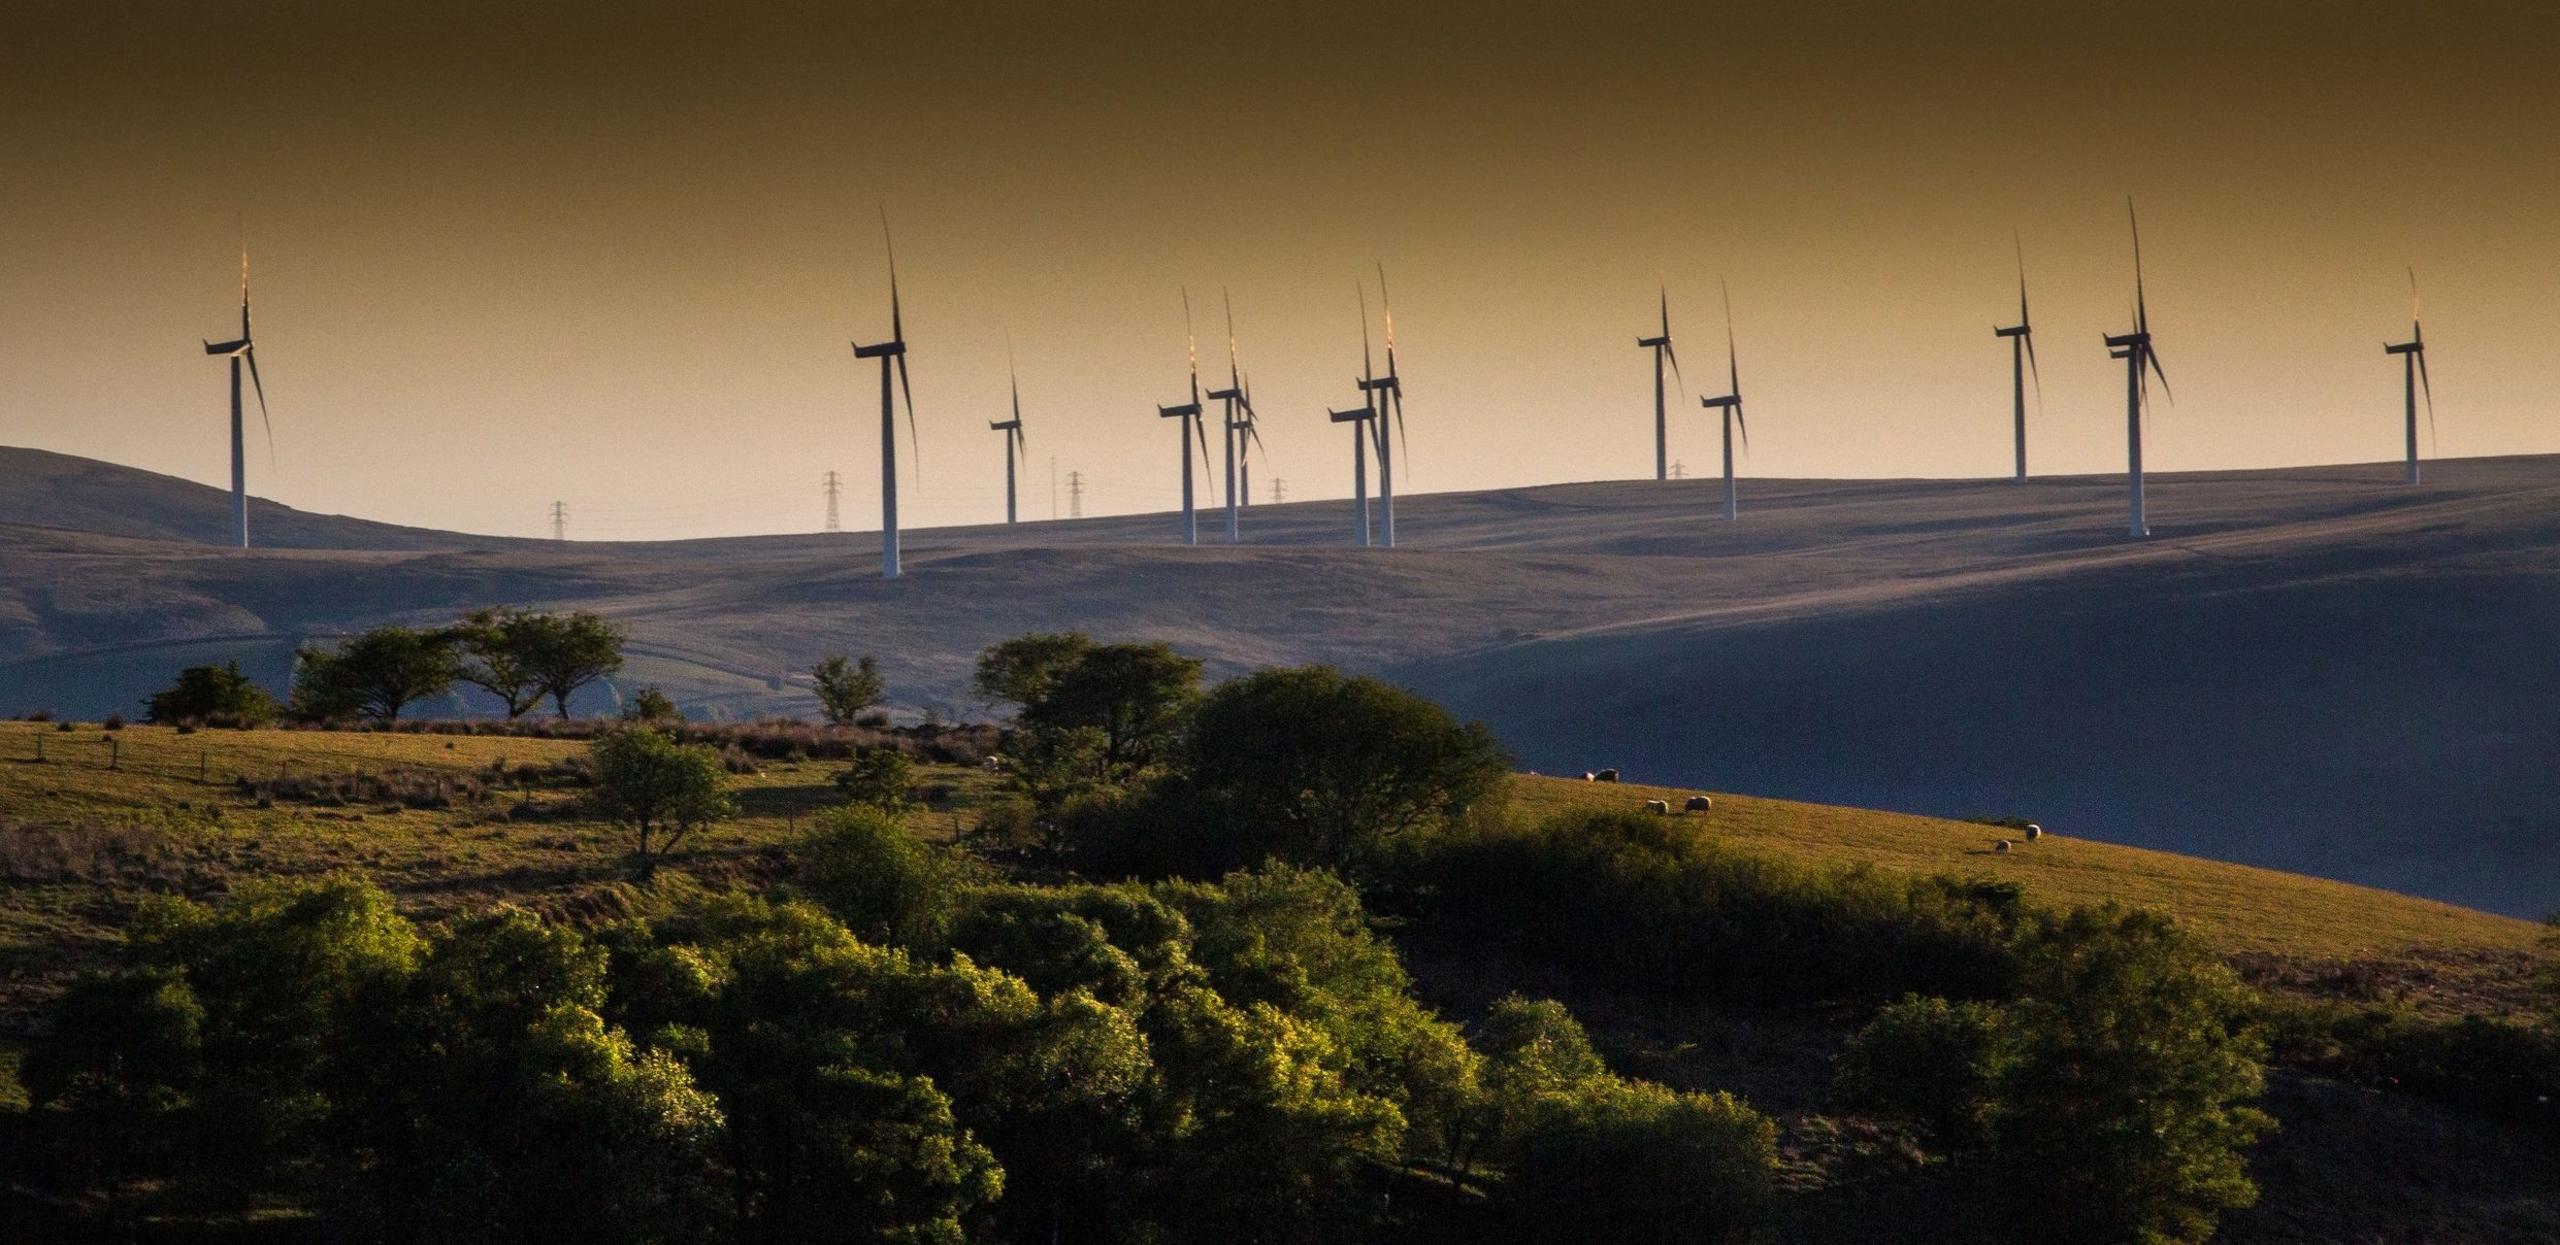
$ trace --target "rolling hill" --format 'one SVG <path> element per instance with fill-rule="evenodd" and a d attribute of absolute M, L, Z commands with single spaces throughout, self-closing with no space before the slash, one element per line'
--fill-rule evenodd
<path fill-rule="evenodd" d="M 196 484 L 32 451 L 0 449 L 0 711 L 124 712 L 179 665 L 228 656 L 281 684 L 295 643 L 389 620 L 435 620 L 492 602 L 598 609 L 629 628 L 634 656 L 622 684 L 658 683 L 699 714 L 810 711 L 803 669 L 829 649 L 880 653 L 902 708 L 977 717 L 964 685 L 972 656 L 987 643 L 1034 628 L 1164 640 L 1208 658 L 1217 674 L 1278 662 L 1325 661 L 1398 680 L 1492 725 L 1528 767 L 1556 773 L 1612 764 L 1649 781 L 1945 815 L 2026 815 L 2069 834 L 2338 878 L 2524 916 L 2560 905 L 2560 651 L 2560 458 L 2443 461 L 2413 490 L 2382 466 L 2154 477 L 2152 541 L 2123 538 L 2121 481 L 1746 481 L 1743 521 L 1724 525 L 1712 481 L 1618 482 L 1402 498 L 1398 551 L 1346 548 L 1347 502 L 1252 507 L 1242 547 L 1178 548 L 1166 515 L 911 532 L 906 579 L 878 581 L 875 537 L 856 533 L 640 544 L 564 544 L 429 532 L 260 506 L 252 525 L 275 549 L 220 548 L 224 495 Z"/>

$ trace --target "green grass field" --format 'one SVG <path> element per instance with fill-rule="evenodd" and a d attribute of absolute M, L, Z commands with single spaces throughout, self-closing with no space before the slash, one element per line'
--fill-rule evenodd
<path fill-rule="evenodd" d="M 72 970 L 102 961 L 138 898 L 157 889 L 211 897 L 246 878 L 363 870 L 421 919 L 502 900 L 564 915 L 609 913 L 629 898 L 627 862 L 607 827 L 575 817 L 573 789 L 505 784 L 437 810 L 259 801 L 239 780 L 393 771 L 484 780 L 494 763 L 538 767 L 582 753 L 583 743 L 522 738 L 292 731 L 58 730 L 53 724 L 0 722 L 0 1029 L 21 1031 L 36 1003 Z M 1990 847 L 2004 832 L 1978 824 L 1721 794 L 1700 825 L 1750 850 L 1923 873 L 1990 874 L 2019 881 L 2038 902 L 2063 905 L 2113 899 L 2167 910 L 2270 981 L 2316 981 L 2354 967 L 2430 1010 L 2498 1009 L 2528 970 L 2540 930 L 2530 923 L 2336 882 L 2055 836 L 1999 856 Z M 773 852 L 832 799 L 837 761 L 772 762 L 736 780 L 742 816 L 693 841 L 675 867 L 714 884 L 772 868 Z M 1522 776 L 1513 787 L 1513 814 L 1530 818 L 1571 806 L 1639 807 L 1653 797 L 1679 804 L 1687 791 Z M 979 770 L 937 765 L 923 771 L 934 797 L 914 821 L 924 835 L 943 839 L 971 824 L 993 781 Z"/>

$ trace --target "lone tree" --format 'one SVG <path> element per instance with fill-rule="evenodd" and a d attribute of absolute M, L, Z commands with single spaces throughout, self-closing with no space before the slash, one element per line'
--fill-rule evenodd
<path fill-rule="evenodd" d="M 452 629 L 462 657 L 458 678 L 491 693 L 503 702 L 510 722 L 539 705 L 546 692 L 531 663 L 551 622 L 550 616 L 508 607 L 475 610 Z"/>
<path fill-rule="evenodd" d="M 548 614 L 532 615 L 523 630 L 518 660 L 534 686 L 554 701 L 559 718 L 569 718 L 568 698 L 579 688 L 618 672 L 624 664 L 621 631 L 591 612 L 580 611 L 565 615 Z"/>
<path fill-rule="evenodd" d="M 161 725 L 193 720 L 230 722 L 247 727 L 273 721 L 281 711 L 275 698 L 241 672 L 235 660 L 219 666 L 207 665 L 182 669 L 171 687 L 145 699 L 146 720 Z"/>
<path fill-rule="evenodd" d="M 1453 818 L 1500 789 L 1509 770 L 1509 757 L 1481 724 L 1463 723 L 1430 701 L 1371 677 L 1350 677 L 1327 666 L 1265 670 L 1221 685 L 1204 698 L 1190 720 L 1181 749 L 1181 765 L 1200 794 L 1268 837 L 1267 850 L 1297 862 L 1343 870 L 1353 866 L 1383 838 Z"/>
<path fill-rule="evenodd" d="M 597 814 L 630 834 L 641 880 L 651 880 L 659 861 L 694 830 L 733 815 L 736 807 L 726 792 L 726 775 L 717 752 L 706 745 L 683 745 L 661 730 L 639 724 L 611 727 L 590 745 L 598 776 L 590 800 Z"/>
<path fill-rule="evenodd" d="M 1092 729 L 1101 733 L 1105 770 L 1117 772 L 1141 768 L 1169 758 L 1185 714 L 1197 699 L 1203 663 L 1160 643 L 1089 646 L 1045 660 L 1035 668 L 1017 671 L 1016 689 L 1033 698 L 1022 702 L 1021 725 L 1040 730 Z M 1056 637 L 1025 637 L 1053 642 Z M 982 658 L 981 678 L 988 667 Z"/>
<path fill-rule="evenodd" d="M 310 647 L 299 649 L 291 711 L 296 718 L 314 721 L 361 716 L 386 726 L 395 722 L 407 704 L 448 692 L 459 677 L 459 663 L 451 633 L 390 626 L 367 631 L 332 650 Z"/>
<path fill-rule="evenodd" d="M 886 693 L 875 657 L 864 655 L 857 662 L 840 653 L 826 656 L 813 667 L 812 673 L 823 716 L 831 725 L 851 725 L 862 712 L 881 703 Z"/>

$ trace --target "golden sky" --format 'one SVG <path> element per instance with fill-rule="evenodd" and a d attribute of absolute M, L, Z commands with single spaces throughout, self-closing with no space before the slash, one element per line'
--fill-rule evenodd
<path fill-rule="evenodd" d="M 1167 507 L 1177 495 L 1172 425 L 1152 411 L 1185 391 L 1180 290 L 1190 287 L 1207 364 L 1223 369 L 1218 294 L 1230 289 L 1272 460 L 1292 500 L 1348 493 L 1347 435 L 1321 412 L 1356 400 L 1355 286 L 1382 260 L 1392 284 L 1411 424 L 1410 492 L 1650 474 L 1650 363 L 1635 346 L 1665 280 L 1692 394 L 1722 372 L 1718 277 L 1731 280 L 1753 436 L 1750 476 L 1955 476 L 2006 471 L 2008 351 L 1988 331 L 2014 314 L 2013 230 L 2030 265 L 2045 404 L 2029 425 L 2039 471 L 2122 470 L 2121 380 L 2097 338 L 2122 328 L 2131 291 L 2123 198 L 2141 201 L 2153 325 L 2179 401 L 2155 413 L 2147 452 L 2160 470 L 2382 460 L 2398 454 L 2399 367 L 2378 348 L 2407 331 L 2409 264 L 2422 280 L 2444 456 L 2560 451 L 2560 23 L 2544 5 L 1817 3 L 1770 15 L 1757 6 L 1284 4 L 1240 15 L 1215 5 L 393 5 L 19 1 L 0 60 L 1 440 L 225 482 L 223 367 L 196 344 L 227 332 L 245 221 L 280 462 L 252 452 L 252 491 L 304 508 L 478 531 L 539 535 L 556 498 L 588 538 L 813 530 L 824 470 L 845 472 L 848 527 L 877 521 L 876 377 L 846 346 L 886 335 L 879 210 L 897 226 L 924 474 L 904 481 L 910 526 L 1000 518 L 1006 334 L 1019 357 L 1031 452 L 1024 515 L 1046 516 L 1050 461 L 1089 480 L 1088 513 Z M 1713 424 L 1692 402 L 1674 415 L 1673 452 L 1693 475 L 1715 471 Z"/>

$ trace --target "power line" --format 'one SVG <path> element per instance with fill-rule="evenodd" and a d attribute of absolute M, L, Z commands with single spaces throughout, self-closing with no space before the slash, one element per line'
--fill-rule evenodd
<path fill-rule="evenodd" d="M 1082 502 L 1084 486 L 1082 473 L 1078 471 L 1070 471 L 1068 475 L 1070 504 L 1070 518 L 1083 518 Z"/>
<path fill-rule="evenodd" d="M 555 500 L 551 510 L 552 539 L 556 541 L 565 541 L 565 527 L 566 521 L 565 502 Z"/>
<path fill-rule="evenodd" d="M 1054 522 L 1058 517 L 1058 481 L 1055 456 L 1049 456 L 1049 489 L 1051 496 L 1051 517 Z"/>
<path fill-rule="evenodd" d="M 841 489 L 841 476 L 836 470 L 830 470 L 825 473 L 824 488 L 826 509 L 824 531 L 830 533 L 840 532 L 839 496 Z"/>
<path fill-rule="evenodd" d="M 1275 476 L 1272 480 L 1272 500 L 1275 505 L 1285 501 L 1285 479 Z"/>
<path fill-rule="evenodd" d="M 1685 463 L 1675 460 L 1670 469 L 1670 476 L 1674 479 L 1685 478 Z"/>

